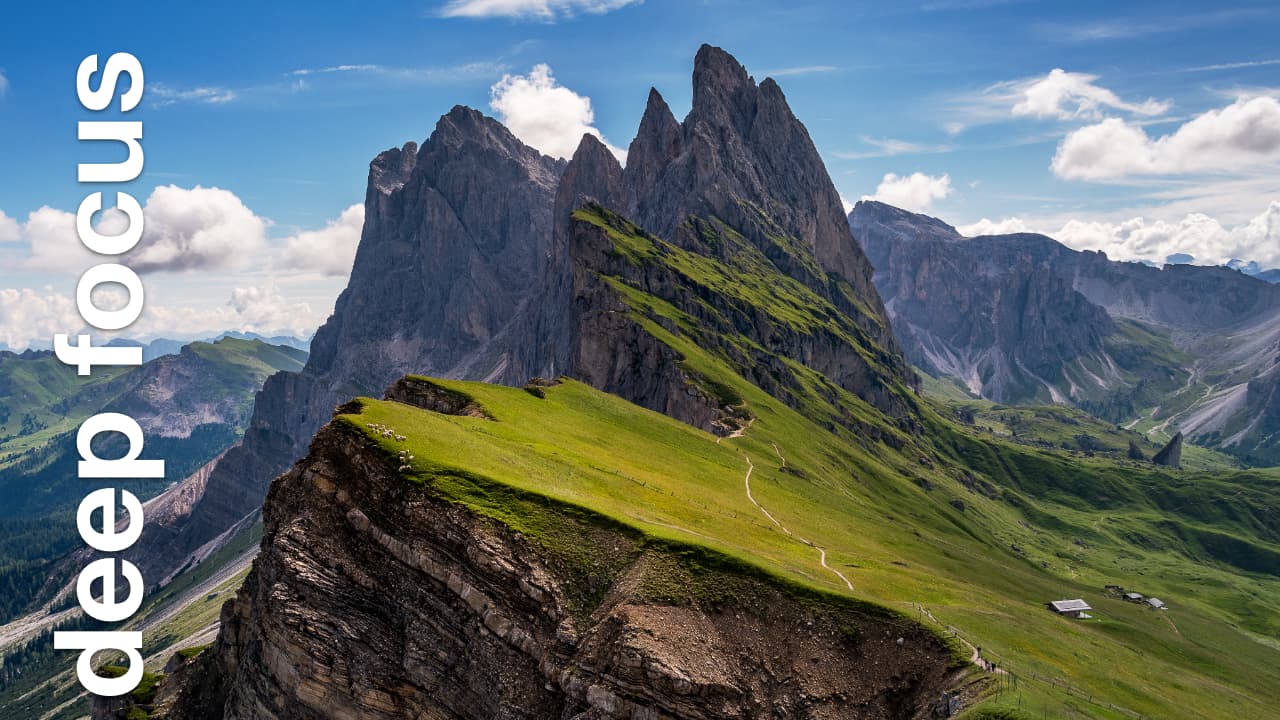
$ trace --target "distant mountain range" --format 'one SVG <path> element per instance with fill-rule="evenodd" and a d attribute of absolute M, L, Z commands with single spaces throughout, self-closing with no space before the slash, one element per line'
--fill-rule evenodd
<path fill-rule="evenodd" d="M 1226 263 L 1226 267 L 1236 270 L 1250 276 L 1272 283 L 1280 283 L 1280 269 L 1264 269 L 1255 261 L 1245 261 L 1234 259 Z"/>
<path fill-rule="evenodd" d="M 1280 378 L 1280 287 L 1260 280 L 1256 266 L 1210 267 L 1171 263 L 1162 268 L 1110 260 L 1103 253 L 1074 251 L 1046 236 L 1025 233 L 967 238 L 941 220 L 864 200 L 849 215 L 850 228 L 876 267 L 875 282 L 893 318 L 894 327 L 914 364 L 930 374 L 952 378 L 975 395 L 1004 403 L 1063 403 L 1075 405 L 1112 422 L 1167 438 L 1179 430 L 1196 443 L 1225 450 L 1252 464 L 1280 463 L 1280 405 L 1275 400 Z"/>
<path fill-rule="evenodd" d="M 0 539 L 0 566 L 10 583 L 0 610 L 5 619 L 22 610 L 58 575 L 50 561 L 64 553 L 76 537 L 73 510 L 85 483 L 77 479 L 75 430 L 86 417 L 101 412 L 122 412 L 137 420 L 148 438 L 144 456 L 165 458 L 168 483 L 151 481 L 126 484 L 144 500 L 165 490 L 168 484 L 188 476 L 236 443 L 246 429 L 255 392 L 270 373 L 302 367 L 307 354 L 294 348 L 225 337 L 212 343 L 195 342 L 134 368 L 98 368 L 92 376 L 79 378 L 48 351 L 0 352 Z M 107 456 L 115 444 L 110 437 L 98 439 L 95 449 Z"/>
<path fill-rule="evenodd" d="M 280 335 L 270 337 L 251 332 L 229 331 L 212 337 L 195 340 L 177 340 L 166 338 L 158 338 L 145 342 L 122 338 L 117 338 L 107 342 L 108 346 L 142 347 L 144 362 L 166 355 L 177 354 L 184 347 L 194 342 L 214 343 L 226 338 L 245 340 L 258 340 L 271 345 L 286 347 L 307 351 L 310 345 L 310 337 L 304 338 Z"/>

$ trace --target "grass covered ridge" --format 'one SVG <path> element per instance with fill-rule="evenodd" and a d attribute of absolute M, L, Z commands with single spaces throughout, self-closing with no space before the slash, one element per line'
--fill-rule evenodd
<path fill-rule="evenodd" d="M 1211 718 L 1227 696 L 1252 709 L 1265 697 L 1280 650 L 1239 627 L 1242 617 L 1266 610 L 1248 607 L 1246 592 L 1263 592 L 1274 583 L 1190 562 L 1164 547 L 1141 552 L 1114 543 L 1105 527 L 1090 530 L 1085 509 L 1063 515 L 1042 488 L 1009 489 L 1015 502 L 967 490 L 940 468 L 905 467 L 892 452 L 879 457 L 844 442 L 752 386 L 721 374 L 758 417 L 745 437 L 723 440 L 572 381 L 546 388 L 543 399 L 511 387 L 432 380 L 479 403 L 493 419 L 438 414 L 387 401 L 361 400 L 362 413 L 338 418 L 364 433 L 369 422 L 393 427 L 405 442 L 370 433 L 392 459 L 402 448 L 415 456 L 406 478 L 534 538 L 562 557 L 583 551 L 581 536 L 563 532 L 562 516 L 607 525 L 696 560 L 692 566 L 760 573 L 812 597 L 843 598 L 865 613 L 910 613 L 918 602 L 1017 669 L 1069 680 L 1119 705 L 1159 717 L 1184 704 Z M 1165 615 L 1101 596 L 1103 581 L 1123 583 L 1169 599 L 1174 608 Z M 1099 608 L 1099 620 L 1083 624 L 1054 616 L 1041 607 L 1046 600 L 1082 596 Z M 753 465 L 752 495 L 794 534 L 779 531 L 745 496 L 747 457 Z M 1024 682 L 1026 702 L 1054 703 L 1059 691 Z M 819 563 L 817 551 L 794 535 L 826 549 L 828 564 L 850 578 L 854 591 Z M 1027 465 L 1015 471 L 1030 476 L 1063 471 Z M 1138 522 L 1118 510 L 1113 521 L 1126 526 Z M 981 439 L 961 436 L 958 445 Z"/>
<path fill-rule="evenodd" d="M 1024 679 L 1015 703 L 1006 695 L 982 705 L 991 717 L 1032 710 L 1064 719 L 1118 716 L 1095 702 L 1065 695 L 1058 685 L 1149 717 L 1261 718 L 1280 702 L 1280 576 L 1272 572 L 1280 545 L 1280 473 L 1231 471 L 1206 459 L 1201 472 L 1175 472 L 1113 458 L 1128 433 L 1087 427 L 1107 448 L 1093 457 L 1059 448 L 1081 430 L 1068 415 L 1020 418 L 1022 428 L 1045 439 L 1032 445 L 955 419 L 951 409 L 919 400 L 897 380 L 884 389 L 915 406 L 909 422 L 890 417 L 806 365 L 760 346 L 754 336 L 802 345 L 815 335 L 842 339 L 872 367 L 881 363 L 855 323 L 807 286 L 784 280 L 761 252 L 714 218 L 699 219 L 695 229 L 718 257 L 696 255 L 644 233 L 607 210 L 584 209 L 574 218 L 602 232 L 610 266 L 600 274 L 640 329 L 675 352 L 684 373 L 753 420 L 743 436 L 723 440 L 572 381 L 531 392 L 473 383 L 428 381 L 475 400 L 489 419 L 438 414 L 390 402 L 362 400 L 363 413 L 340 418 L 362 432 L 368 422 L 393 427 L 406 441 L 373 436 L 393 458 L 402 448 L 414 455 L 406 478 L 524 533 L 573 563 L 584 542 L 563 520 L 623 529 L 643 545 L 664 543 L 826 598 L 845 598 L 872 613 L 874 605 L 954 627 Z M 1057 616 L 1044 609 L 1050 599 L 1084 598 L 1098 610 L 1087 623 Z M 1159 613 L 1103 594 L 1108 583 L 1164 598 L 1171 610 Z M 656 598 L 691 584 L 683 580 L 653 583 Z M 587 595 L 593 571 L 583 562 Z"/>

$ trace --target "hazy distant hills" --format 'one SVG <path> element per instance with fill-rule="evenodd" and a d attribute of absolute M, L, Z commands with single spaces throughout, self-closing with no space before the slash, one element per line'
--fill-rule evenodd
<path fill-rule="evenodd" d="M 310 338 L 279 335 L 269 337 L 250 332 L 228 331 L 215 336 L 198 340 L 177 340 L 166 338 L 158 338 L 145 342 L 121 338 L 114 339 L 106 344 L 110 346 L 118 346 L 143 347 L 143 361 L 148 361 L 165 355 L 176 354 L 184 347 L 194 342 L 214 343 L 225 338 L 245 340 L 258 340 L 271 345 L 287 347 L 307 351 L 310 344 Z"/>

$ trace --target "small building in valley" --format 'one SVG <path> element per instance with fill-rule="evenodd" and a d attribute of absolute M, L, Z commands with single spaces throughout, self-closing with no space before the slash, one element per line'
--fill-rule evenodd
<path fill-rule="evenodd" d="M 1163 610 L 1168 609 L 1166 605 L 1163 601 L 1158 598 L 1151 597 L 1146 599 L 1146 603 L 1151 607 L 1155 609 Z"/>
<path fill-rule="evenodd" d="M 1124 595 L 1124 599 L 1130 602 L 1139 603 L 1144 602 L 1144 597 L 1141 593 L 1133 592 L 1129 592 Z"/>
<path fill-rule="evenodd" d="M 1065 600 L 1052 601 L 1048 603 L 1048 608 L 1061 615 L 1076 618 L 1086 618 L 1090 617 L 1087 612 L 1093 609 L 1082 599 L 1071 599 Z"/>

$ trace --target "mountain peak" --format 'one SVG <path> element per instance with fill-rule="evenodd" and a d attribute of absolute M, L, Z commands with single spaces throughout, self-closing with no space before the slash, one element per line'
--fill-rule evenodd
<path fill-rule="evenodd" d="M 637 134 L 629 147 L 626 172 L 631 188 L 653 188 L 659 184 L 661 176 L 683 148 L 682 130 L 665 100 L 655 88 L 651 88 Z M 626 208 L 631 216 L 640 217 L 645 213 L 645 193 L 632 193 Z"/>
<path fill-rule="evenodd" d="M 731 88 L 754 82 L 744 66 L 732 55 L 720 47 L 704 44 L 699 49 L 695 57 L 693 78 L 695 93 L 698 89 Z"/>
<path fill-rule="evenodd" d="M 385 194 L 389 194 L 403 186 L 408 180 L 416 164 L 418 144 L 410 140 L 401 148 L 392 148 L 381 153 L 370 163 L 369 187 Z"/>
<path fill-rule="evenodd" d="M 964 238 L 954 227 L 935 217 L 909 211 L 876 200 L 859 200 L 848 216 L 855 238 L 864 245 L 865 251 L 868 240 L 862 236 L 874 225 L 905 239 L 927 236 L 934 240 L 959 241 Z"/>
<path fill-rule="evenodd" d="M 565 217 L 574 210 L 588 202 L 617 206 L 624 198 L 622 183 L 622 167 L 616 157 L 598 137 L 589 133 L 584 135 L 562 175 L 556 193 L 556 208 L 557 230 Z"/>

